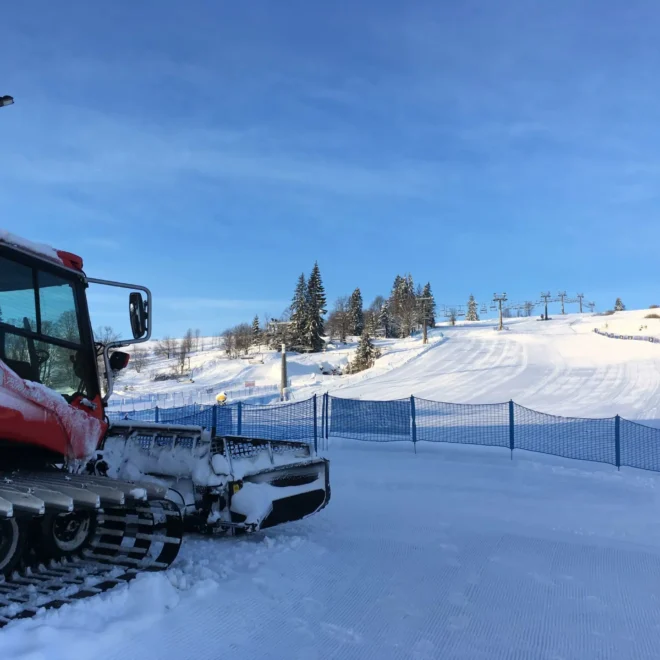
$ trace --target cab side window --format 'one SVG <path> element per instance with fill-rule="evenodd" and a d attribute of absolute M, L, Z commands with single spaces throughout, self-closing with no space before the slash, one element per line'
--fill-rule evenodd
<path fill-rule="evenodd" d="M 36 305 L 33 274 L 33 270 L 29 267 L 0 257 L 0 322 L 12 326 L 37 332 L 37 322 Z"/>

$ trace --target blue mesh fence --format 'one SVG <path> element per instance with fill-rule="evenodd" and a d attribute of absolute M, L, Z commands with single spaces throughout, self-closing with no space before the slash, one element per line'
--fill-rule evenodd
<path fill-rule="evenodd" d="M 509 407 L 508 403 L 498 404 L 485 404 L 477 405 L 444 403 L 415 398 L 414 403 L 415 407 L 416 441 L 444 442 L 509 447 L 510 436 L 509 427 Z"/>
<path fill-rule="evenodd" d="M 108 412 L 106 413 L 110 421 L 112 422 L 120 420 L 132 420 L 148 422 L 156 422 L 156 409 L 154 408 L 144 410 L 125 412 Z"/>
<path fill-rule="evenodd" d="M 328 427 L 329 435 L 374 442 L 411 441 L 411 399 L 388 401 L 370 401 L 349 399 L 327 396 L 326 400 L 329 407 L 328 415 L 329 419 Z"/>
<path fill-rule="evenodd" d="M 158 421 L 165 424 L 169 423 L 173 424 L 194 425 L 209 428 L 212 426 L 213 412 L 213 406 L 209 405 L 193 405 L 195 404 L 174 408 L 158 409 Z"/>
<path fill-rule="evenodd" d="M 656 471 L 660 471 L 660 429 L 650 427 L 623 419 L 620 419 L 620 465 Z"/>
<path fill-rule="evenodd" d="M 317 417 L 316 398 L 304 401 L 279 405 L 253 405 L 240 402 L 224 405 L 199 405 L 195 404 L 174 408 L 152 408 L 147 410 L 107 413 L 111 422 L 121 420 L 130 420 L 177 425 L 195 425 L 210 429 L 214 427 L 217 435 L 237 435 L 278 440 L 298 440 L 312 442 L 316 437 L 317 429 L 316 425 Z"/>
<path fill-rule="evenodd" d="M 320 410 L 315 409 L 315 398 L 295 403 L 276 405 L 265 405 L 261 406 L 245 404 L 241 406 L 241 435 L 250 437 L 265 438 L 277 440 L 289 440 L 310 441 L 315 438 L 316 417 Z"/>
<path fill-rule="evenodd" d="M 615 418 L 590 419 L 561 417 L 545 414 L 514 404 L 514 448 L 555 455 L 568 458 L 608 463 L 616 466 Z"/>
<path fill-rule="evenodd" d="M 318 434 L 325 438 L 336 437 L 372 442 L 439 442 L 482 445 L 526 450 L 569 458 L 651 470 L 660 472 L 660 429 L 647 426 L 618 417 L 597 419 L 559 417 L 535 411 L 511 402 L 499 404 L 453 404 L 414 398 L 386 401 L 368 401 L 342 398 L 326 395 L 317 402 L 316 397 L 300 402 L 272 405 L 253 405 L 239 402 L 222 406 L 196 404 L 173 408 L 107 413 L 111 421 L 129 419 L 137 421 L 195 425 L 214 429 L 218 435 L 233 435 L 278 440 L 316 441 Z"/>

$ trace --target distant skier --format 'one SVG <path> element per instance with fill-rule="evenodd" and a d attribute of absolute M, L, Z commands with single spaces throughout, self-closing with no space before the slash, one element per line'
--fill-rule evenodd
<path fill-rule="evenodd" d="M 225 405 L 227 400 L 227 396 L 225 392 L 223 391 L 216 396 L 216 402 L 220 405 Z"/>

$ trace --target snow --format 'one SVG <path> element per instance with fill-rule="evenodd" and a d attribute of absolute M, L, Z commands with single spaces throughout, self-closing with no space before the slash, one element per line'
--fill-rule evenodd
<path fill-rule="evenodd" d="M 227 460 L 223 455 L 219 454 L 214 454 L 211 459 L 211 464 L 213 470 L 216 475 L 229 475 L 231 471 L 229 464 Z"/>
<path fill-rule="evenodd" d="M 593 326 L 600 331 L 621 335 L 632 336 L 642 336 L 660 338 L 660 318 L 646 318 L 647 315 L 652 314 L 660 315 L 660 309 L 650 309 L 646 310 L 624 311 L 612 315 L 601 317 L 595 317 L 592 322 Z"/>
<path fill-rule="evenodd" d="M 246 516 L 245 524 L 259 524 L 272 512 L 273 500 L 272 491 L 276 490 L 268 484 L 257 484 L 247 482 L 237 493 L 233 495 L 231 502 L 231 510 L 236 513 Z"/>
<path fill-rule="evenodd" d="M 651 425 L 660 424 L 660 345 L 643 342 L 615 340 L 597 335 L 592 330 L 617 317 L 619 313 L 608 317 L 575 314 L 556 317 L 545 323 L 535 318 L 507 320 L 508 331 L 496 332 L 493 322 L 459 323 L 454 327 L 442 327 L 445 337 L 443 342 L 400 366 L 373 376 L 368 372 L 363 382 L 350 381 L 330 389 L 330 393 L 343 397 L 385 400 L 416 396 L 433 400 L 460 403 L 496 403 L 512 399 L 523 406 L 551 414 L 581 417 L 608 417 L 616 414 Z M 650 324 L 653 319 L 643 319 L 650 310 L 620 313 L 632 324 Z"/>
<path fill-rule="evenodd" d="M 271 511 L 273 503 L 277 500 L 295 496 L 323 488 L 323 484 L 318 479 L 310 483 L 298 486 L 276 487 L 268 483 L 261 483 L 245 482 L 240 490 L 232 496 L 231 507 L 232 511 L 246 516 L 246 523 L 260 524 Z"/>
<path fill-rule="evenodd" d="M 208 404 L 215 403 L 215 396 L 222 391 L 244 390 L 247 402 L 273 402 L 279 399 L 277 388 L 280 384 L 281 356 L 278 352 L 263 350 L 259 352 L 264 363 L 250 364 L 248 360 L 230 360 L 226 356 L 223 349 L 210 348 L 211 340 L 205 338 L 204 343 L 207 348 L 191 355 L 191 366 L 194 373 L 194 383 L 187 379 L 154 382 L 152 378 L 156 373 L 169 372 L 175 365 L 175 360 L 151 356 L 147 367 L 138 374 L 130 367 L 122 373 L 115 389 L 113 404 L 125 398 L 127 409 L 132 409 L 131 398 L 143 395 L 158 395 L 157 406 L 162 407 L 179 406 L 194 402 Z M 343 369 L 353 357 L 357 346 L 358 337 L 348 339 L 346 346 L 339 343 L 328 345 L 327 350 L 317 354 L 287 353 L 287 371 L 296 400 L 304 398 L 316 391 L 326 391 L 348 382 L 359 382 L 367 377 L 366 372 L 350 376 L 322 375 L 321 366 L 330 371 L 332 367 Z M 386 339 L 374 340 L 374 345 L 381 349 L 382 355 L 368 376 L 384 373 L 412 359 L 443 341 L 442 332 L 433 330 L 429 332 L 430 344 L 424 347 L 420 337 L 400 339 Z M 243 385 L 252 380 L 256 385 L 253 398 Z M 259 387 L 265 386 L 273 388 L 268 394 L 259 393 Z M 156 342 L 150 342 L 144 345 L 149 350 L 153 350 Z M 149 403 L 135 408 L 153 407 L 154 403 Z"/>
<path fill-rule="evenodd" d="M 414 396 L 456 403 L 494 403 L 512 399 L 524 406 L 552 414 L 585 417 L 603 417 L 618 414 L 630 419 L 660 425 L 660 344 L 609 339 L 593 333 L 594 328 L 629 334 L 640 334 L 660 337 L 660 319 L 645 319 L 656 309 L 619 312 L 610 316 L 583 314 L 558 315 L 545 323 L 533 318 L 505 320 L 509 331 L 497 332 L 494 321 L 460 322 L 454 327 L 444 323 L 429 332 L 429 345 L 423 346 L 420 337 L 374 341 L 384 354 L 371 369 L 350 376 L 323 376 L 319 366 L 343 366 L 355 355 L 356 337 L 347 346 L 333 345 L 325 353 L 287 356 L 292 398 L 297 401 L 328 391 L 338 396 L 382 400 Z M 243 361 L 224 359 L 220 350 L 198 352 L 195 383 L 184 384 L 173 381 L 151 384 L 146 373 L 137 374 L 129 369 L 125 383 L 135 387 L 135 394 L 153 391 L 163 394 L 176 391 L 191 394 L 220 381 L 226 390 L 242 387 L 245 380 L 254 380 L 258 386 L 279 383 L 280 355 L 274 352 L 263 352 L 264 364 L 248 365 Z M 211 404 L 218 390 L 207 396 Z M 174 405 L 169 399 L 158 405 Z M 175 405 L 185 403 L 182 397 Z"/>
<path fill-rule="evenodd" d="M 332 501 L 318 515 L 251 536 L 231 539 L 187 536 L 175 565 L 165 573 L 144 575 L 124 588 L 0 629 L 1 656 L 19 660 L 87 658 L 115 660 L 300 658 L 349 660 L 458 658 L 576 660 L 656 660 L 660 646 L 660 604 L 657 577 L 660 573 L 660 475 L 553 457 L 496 448 L 418 443 L 415 455 L 410 443 L 373 444 L 330 439 Z M 649 309 L 606 317 L 573 314 L 542 323 L 534 318 L 507 321 L 508 331 L 495 332 L 492 320 L 437 328 L 426 348 L 418 339 L 384 341 L 386 353 L 373 369 L 347 378 L 316 375 L 320 359 L 335 365 L 343 348 L 314 356 L 294 356 L 293 394 L 298 400 L 327 389 L 340 396 L 382 400 L 416 395 L 438 400 L 479 403 L 513 400 L 540 411 L 584 417 L 619 414 L 651 424 L 660 421 L 660 345 L 605 339 L 592 330 L 618 321 L 641 325 Z M 241 381 L 254 368 L 265 374 L 280 356 L 265 355 L 265 365 L 237 367 L 221 359 L 208 371 L 216 381 L 227 364 L 225 383 Z M 235 505 L 262 516 L 267 504 L 264 491 L 248 489 Z M 265 452 L 249 467 L 271 467 Z"/>
<path fill-rule="evenodd" d="M 385 658 L 561 658 L 565 660 L 655 660 L 660 643 L 660 608 L 655 577 L 660 573 L 660 479 L 656 475 L 522 453 L 511 459 L 507 450 L 470 447 L 420 445 L 416 456 L 408 445 L 379 446 L 337 441 L 331 446 L 333 501 L 318 515 L 250 537 L 230 539 L 188 536 L 174 567 L 165 573 L 144 575 L 128 586 L 0 630 L 0 649 L 11 660 L 59 660 L 90 657 L 105 660 L 217 659 L 302 658 L 380 659 Z"/>
<path fill-rule="evenodd" d="M 109 475 L 117 479 L 132 480 L 141 480 L 145 474 L 160 475 L 167 475 L 175 479 L 192 479 L 197 486 L 219 486 L 225 484 L 230 476 L 232 480 L 240 480 L 247 475 L 292 464 L 300 465 L 311 459 L 309 447 L 305 444 L 291 451 L 273 452 L 272 457 L 266 446 L 253 456 L 234 456 L 231 461 L 231 465 L 226 457 L 219 454 L 210 456 L 210 445 L 208 441 L 198 443 L 193 449 L 183 445 L 172 447 L 168 446 L 154 447 L 148 450 L 143 449 L 132 437 L 127 440 L 121 437 L 109 436 L 105 441 L 103 450 L 95 453 L 103 457 L 109 467 Z"/>
<path fill-rule="evenodd" d="M 52 247 L 46 244 L 31 241 L 16 235 L 4 229 L 0 229 L 0 241 L 48 258 L 59 263 L 63 263 L 56 250 Z"/>

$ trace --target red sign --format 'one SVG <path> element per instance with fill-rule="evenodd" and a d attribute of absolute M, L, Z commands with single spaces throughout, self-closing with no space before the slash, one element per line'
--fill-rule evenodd
<path fill-rule="evenodd" d="M 244 387 L 247 388 L 251 388 L 255 387 L 255 381 L 247 381 L 244 383 Z"/>

